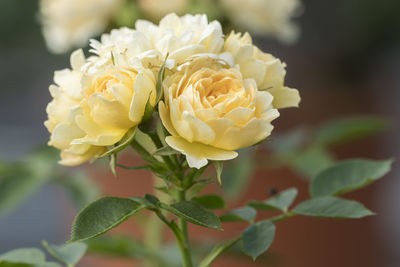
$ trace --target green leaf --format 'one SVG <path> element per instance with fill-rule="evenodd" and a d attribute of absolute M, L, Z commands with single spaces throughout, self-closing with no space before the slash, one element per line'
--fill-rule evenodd
<path fill-rule="evenodd" d="M 255 153 L 255 149 L 248 148 L 246 149 L 242 149 L 240 150 L 238 158 L 231 161 L 222 174 L 222 180 L 223 186 L 222 188 L 227 195 L 232 198 L 235 198 L 239 196 L 247 186 L 248 183 L 251 182 L 252 177 L 252 173 L 255 167 L 255 162 L 254 157 Z"/>
<path fill-rule="evenodd" d="M 57 245 L 49 244 L 45 241 L 41 242 L 46 249 L 52 256 L 68 266 L 75 266 L 83 256 L 85 253 L 87 249 L 87 245 L 85 243 L 79 242 L 64 245 L 58 246 Z"/>
<path fill-rule="evenodd" d="M 215 229 L 221 229 L 221 224 L 219 218 L 212 212 L 206 209 L 201 205 L 195 202 L 187 201 L 183 201 L 170 205 L 165 204 L 160 202 L 161 208 L 162 208 L 170 212 L 178 217 L 183 219 L 188 222 L 205 227 Z"/>
<path fill-rule="evenodd" d="M 177 154 L 179 154 L 180 153 L 169 146 L 165 146 L 156 150 L 152 153 L 153 155 L 162 156 L 167 156 Z"/>
<path fill-rule="evenodd" d="M 223 166 L 223 162 L 221 161 L 213 161 L 216 171 L 217 175 L 217 179 L 220 185 L 222 185 L 221 174 L 222 176 Z"/>
<path fill-rule="evenodd" d="M 34 248 L 22 248 L 20 249 L 16 249 L 5 253 L 1 255 L 0 256 L 0 263 L 6 262 L 10 263 L 29 264 L 37 265 L 38 264 L 44 264 L 46 259 L 45 260 L 45 255 L 41 250 Z"/>
<path fill-rule="evenodd" d="M 209 183 L 198 183 L 189 188 L 189 189 L 186 194 L 188 199 L 190 200 L 191 199 L 198 195 L 201 191 L 202 192 L 207 185 Z"/>
<path fill-rule="evenodd" d="M 34 266 L 37 267 L 63 267 L 57 263 L 53 262 L 48 262 Z"/>
<path fill-rule="evenodd" d="M 294 157 L 290 159 L 289 164 L 301 175 L 309 179 L 310 179 L 324 169 L 332 165 L 335 160 L 333 155 L 323 146 L 319 146 L 314 145 L 303 150 L 294 155 Z"/>
<path fill-rule="evenodd" d="M 163 63 L 159 70 L 158 77 L 156 85 L 156 103 L 157 103 L 162 99 L 163 95 L 163 87 L 162 85 L 164 80 L 165 72 L 165 67 L 166 61 L 168 57 L 168 54 L 167 54 Z"/>
<path fill-rule="evenodd" d="M 128 146 L 135 136 L 137 127 L 132 127 L 134 128 L 129 129 L 119 142 L 115 145 L 106 151 L 106 152 L 99 156 L 100 158 L 109 156 L 112 154 L 118 153 L 119 152 Z"/>
<path fill-rule="evenodd" d="M 361 159 L 352 159 L 350 160 L 342 161 L 320 172 L 312 181 L 310 188 L 311 197 L 314 197 L 339 194 L 351 191 L 365 186 L 384 176 L 390 171 L 393 160 L 376 161 Z"/>
<path fill-rule="evenodd" d="M 76 217 L 73 225 L 71 239 L 69 242 L 73 242 L 80 241 L 98 236 L 114 228 L 126 220 L 134 214 L 144 208 L 142 204 L 130 199 L 114 197 L 104 197 L 92 203 L 81 211 Z"/>
<path fill-rule="evenodd" d="M 18 167 L 20 168 L 12 168 L 5 170 L 0 173 L 0 214 L 4 214 L 9 212 L 19 205 L 42 185 L 43 185 L 44 181 L 36 177 L 28 170 L 23 166 Z"/>
<path fill-rule="evenodd" d="M 153 206 L 158 207 L 160 202 L 160 201 L 156 196 L 149 194 L 145 194 L 145 199 L 151 203 L 152 203 Z"/>
<path fill-rule="evenodd" d="M 43 185 L 50 178 L 54 176 L 54 171 L 56 164 L 57 157 L 56 150 L 44 147 L 37 150 L 26 157 L 21 162 L 7 163 L 2 163 L 3 166 L 0 169 L 0 215 L 5 214 L 11 211 L 23 202 Z"/>
<path fill-rule="evenodd" d="M 220 220 L 223 222 L 232 222 L 245 221 L 250 222 L 254 221 L 255 218 L 257 214 L 257 210 L 252 207 L 247 206 L 241 208 L 235 209 L 224 214 L 220 216 Z"/>
<path fill-rule="evenodd" d="M 309 137 L 309 132 L 305 130 L 307 129 L 302 128 L 298 128 L 282 134 L 275 134 L 270 142 L 265 143 L 274 153 L 279 154 L 284 154 L 291 153 L 301 148 L 308 139 Z"/>
<path fill-rule="evenodd" d="M 135 196 L 137 197 L 132 197 L 131 199 L 136 202 L 142 204 L 145 208 L 149 209 L 153 209 L 153 210 L 158 208 L 158 202 L 156 206 L 153 201 L 152 201 L 147 198 L 139 197 Z"/>
<path fill-rule="evenodd" d="M 340 119 L 327 123 L 323 125 L 317 130 L 315 138 L 317 143 L 325 144 L 328 145 L 347 142 L 377 133 L 385 129 L 387 124 L 386 121 L 381 118 L 372 116 L 359 116 L 361 117 L 356 117 Z"/>
<path fill-rule="evenodd" d="M 87 241 L 88 247 L 88 253 L 93 254 L 107 255 L 120 257 L 127 258 L 146 258 L 153 256 L 150 251 L 147 251 L 147 248 L 142 243 L 135 239 L 130 236 L 116 236 L 103 236 L 91 239 Z"/>
<path fill-rule="evenodd" d="M 206 194 L 208 195 L 204 195 L 192 198 L 192 201 L 196 202 L 199 204 L 200 204 L 206 208 L 211 209 L 223 209 L 225 206 L 225 202 L 223 198 L 217 195 L 213 194 Z"/>
<path fill-rule="evenodd" d="M 252 257 L 254 260 L 268 249 L 272 243 L 275 235 L 275 226 L 271 221 L 265 220 L 256 223 L 256 224 L 251 225 L 243 232 L 242 236 L 243 252 L 248 255 Z"/>
<path fill-rule="evenodd" d="M 288 209 L 295 199 L 299 191 L 295 188 L 290 188 L 281 192 L 275 196 L 264 201 L 265 202 L 250 201 L 249 206 L 253 207 L 260 210 L 281 210 L 285 212 L 287 212 Z"/>
<path fill-rule="evenodd" d="M 317 217 L 336 218 L 361 218 L 367 216 L 373 215 L 375 214 L 363 206 L 361 203 L 354 201 L 350 200 L 346 200 L 341 198 L 329 196 L 324 196 L 311 199 L 301 203 L 292 210 L 293 213 L 301 215 Z"/>

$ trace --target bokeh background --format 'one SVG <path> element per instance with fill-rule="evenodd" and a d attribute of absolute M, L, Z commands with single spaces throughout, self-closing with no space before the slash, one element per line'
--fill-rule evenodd
<path fill-rule="evenodd" d="M 287 63 L 287 84 L 300 90 L 303 99 L 300 108 L 284 110 L 276 125 L 275 134 L 300 125 L 313 126 L 334 118 L 363 114 L 380 115 L 390 120 L 390 129 L 377 136 L 334 148 L 335 155 L 341 159 L 352 157 L 367 157 L 376 159 L 400 156 L 400 1 L 396 0 L 304 0 L 304 14 L 298 18 L 302 33 L 298 42 L 290 46 L 265 38 L 255 38 L 255 42 L 264 50 L 273 54 Z M 346 267 L 360 266 L 367 267 L 400 267 L 400 167 L 396 162 L 389 176 L 373 185 L 349 196 L 362 202 L 377 212 L 376 216 L 360 220 L 338 221 L 297 217 L 280 223 L 271 251 L 276 254 L 277 261 L 266 264 L 250 264 L 247 266 Z M 52 81 L 53 71 L 69 66 L 69 55 L 51 55 L 46 48 L 37 17 L 38 1 L 14 0 L 1 0 L 0 6 L 0 158 L 4 161 L 16 160 L 35 147 L 46 142 L 48 134 L 42 123 L 46 118 L 45 108 L 50 99 L 47 87 Z M 20 207 L 6 216 L 0 217 L 0 253 L 19 247 L 40 246 L 41 239 L 60 244 L 67 239 L 75 211 L 70 205 L 60 187 L 49 185 L 42 188 Z M 307 197 L 307 184 L 288 169 L 269 171 L 257 171 L 251 184 L 246 190 L 242 199 L 262 199 L 267 197 L 268 188 L 284 189 L 292 185 L 300 188 L 300 199 Z M 92 172 L 94 180 L 100 182 L 106 195 L 127 196 L 150 189 L 149 175 L 143 172 L 133 175 L 124 172 L 117 181 L 105 172 Z M 131 266 L 126 263 L 91 258 L 80 266 L 100 266 L 100 262 L 109 266 Z M 214 266 L 246 266 L 247 262 L 236 259 L 223 259 Z M 222 237 L 239 231 L 240 226 L 228 226 Z M 192 227 L 196 237 L 202 235 L 197 227 Z M 123 231 L 130 228 L 123 224 Z"/>

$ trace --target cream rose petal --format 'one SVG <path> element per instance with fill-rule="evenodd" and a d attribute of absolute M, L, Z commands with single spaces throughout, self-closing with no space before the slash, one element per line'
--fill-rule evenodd
<path fill-rule="evenodd" d="M 150 100 L 150 104 L 154 105 L 155 101 L 155 84 L 145 72 L 139 72 L 135 80 L 133 88 L 133 94 L 132 101 L 130 106 L 129 115 L 129 119 L 135 123 L 139 123 L 143 116 L 147 102 Z"/>
<path fill-rule="evenodd" d="M 195 142 L 191 143 L 180 137 L 174 136 L 167 136 L 166 139 L 167 144 L 176 150 L 186 155 L 187 160 L 190 167 L 199 169 L 207 165 L 208 160 L 230 160 L 235 158 L 238 156 L 238 152 L 220 149 L 207 145 Z"/>
<path fill-rule="evenodd" d="M 287 87 L 282 87 L 284 88 L 276 89 L 271 89 L 266 91 L 270 92 L 274 97 L 273 104 L 275 108 L 282 109 L 280 108 L 294 107 L 298 107 L 301 100 L 298 90 L 289 88 Z"/>
<path fill-rule="evenodd" d="M 100 155 L 105 152 L 105 148 L 101 147 L 91 146 L 85 153 L 79 154 L 70 152 L 64 149 L 61 153 L 61 159 L 58 163 L 65 166 L 74 166 L 79 165 Z"/>

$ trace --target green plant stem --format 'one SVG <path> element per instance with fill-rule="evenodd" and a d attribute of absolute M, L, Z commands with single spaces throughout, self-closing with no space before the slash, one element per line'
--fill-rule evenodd
<path fill-rule="evenodd" d="M 183 232 L 182 234 L 182 229 L 179 228 L 173 221 L 169 222 L 160 211 L 155 212 L 159 218 L 171 229 L 174 234 L 177 241 L 178 246 L 181 252 L 183 267 L 193 267 L 190 250 L 188 244 L 187 239 L 185 239 Z"/>
<path fill-rule="evenodd" d="M 241 240 L 243 238 L 240 236 L 236 238 L 223 244 L 218 245 L 202 260 L 198 266 L 199 267 L 206 267 L 210 266 L 213 261 L 221 254 L 233 246 Z"/>
<path fill-rule="evenodd" d="M 129 144 L 142 156 L 143 159 L 149 163 L 154 165 L 154 166 L 159 168 L 163 168 L 163 164 L 152 157 L 152 156 L 140 143 L 135 140 L 131 140 L 133 141 Z"/>
<path fill-rule="evenodd" d="M 269 219 L 268 220 L 274 223 L 288 218 L 297 215 L 291 212 L 287 212 L 287 213 L 282 214 L 271 218 Z"/>
<path fill-rule="evenodd" d="M 183 241 L 185 249 L 181 250 L 182 256 L 183 261 L 188 265 L 184 265 L 184 267 L 186 267 L 193 266 L 192 259 L 191 260 L 190 245 L 188 235 L 188 229 L 187 222 L 181 218 L 178 219 L 178 224 L 180 229 L 182 233 Z M 185 201 L 185 198 L 186 200 L 185 191 L 181 189 L 178 193 L 178 202 Z"/>
<path fill-rule="evenodd" d="M 174 164 L 169 156 L 162 156 L 162 158 L 163 160 L 171 171 L 176 172 L 177 166 Z M 157 133 L 153 133 L 155 134 L 149 134 L 149 135 L 152 140 L 154 144 L 158 149 L 163 147 L 163 145 Z"/>

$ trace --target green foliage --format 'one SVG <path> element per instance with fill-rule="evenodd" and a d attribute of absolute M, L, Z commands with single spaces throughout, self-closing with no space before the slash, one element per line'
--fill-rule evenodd
<path fill-rule="evenodd" d="M 144 208 L 143 205 L 133 200 L 129 199 L 114 197 L 104 197 L 92 203 L 81 211 L 74 220 L 70 242 L 81 241 L 101 235 L 122 223 L 134 214 Z"/>
<path fill-rule="evenodd" d="M 235 244 L 237 243 L 238 239 L 233 240 L 228 242 L 225 242 L 214 247 L 212 251 L 199 263 L 198 267 L 207 267 L 211 265 L 211 264 L 218 256 L 231 247 Z"/>
<path fill-rule="evenodd" d="M 42 242 L 43 245 L 50 254 L 55 258 L 65 264 L 69 266 L 75 266 L 83 256 L 85 253 L 87 249 L 87 245 L 85 243 L 77 242 L 69 244 L 57 246 L 58 245 L 49 244 L 45 241 Z"/>
<path fill-rule="evenodd" d="M 153 155 L 162 156 L 166 156 L 178 154 L 180 153 L 178 152 L 169 146 L 165 146 L 156 150 L 152 153 Z"/>
<path fill-rule="evenodd" d="M 223 198 L 221 196 L 213 194 L 206 194 L 208 195 L 204 195 L 192 198 L 192 201 L 196 202 L 204 207 L 208 209 L 221 209 L 225 208 L 225 202 Z"/>
<path fill-rule="evenodd" d="M 271 222 L 267 220 L 264 220 L 251 225 L 243 232 L 242 236 L 243 252 L 253 258 L 254 260 L 268 249 L 272 243 L 275 235 L 275 225 Z"/>
<path fill-rule="evenodd" d="M 46 262 L 45 254 L 41 250 L 34 248 L 23 248 L 19 249 L 16 249 L 5 253 L 0 256 L 0 267 L 62 267 L 58 264 L 53 262 Z"/>
<path fill-rule="evenodd" d="M 44 263 L 46 259 L 44 253 L 38 249 L 34 248 L 20 248 L 22 249 L 18 249 L 10 251 L 4 254 L 0 255 L 0 262 L 7 261 L 13 263 L 20 263 L 37 264 Z"/>
<path fill-rule="evenodd" d="M 301 215 L 317 217 L 336 218 L 361 218 L 367 216 L 375 214 L 369 210 L 359 203 L 355 201 L 350 200 L 346 200 L 341 198 L 330 196 L 325 196 L 323 197 L 317 197 L 303 202 L 296 206 L 292 211 L 293 213 Z"/>
<path fill-rule="evenodd" d="M 255 208 L 249 206 L 245 206 L 247 207 L 238 208 L 228 212 L 220 216 L 220 220 L 223 222 L 234 222 L 243 221 L 252 222 L 256 218 L 257 212 Z"/>
<path fill-rule="evenodd" d="M 296 129 L 287 133 L 275 136 L 272 138 L 271 142 L 266 143 L 270 149 L 275 153 L 268 158 L 264 165 L 271 167 L 278 167 L 286 165 L 292 168 L 302 176 L 309 179 L 313 177 L 326 168 L 330 166 L 335 162 L 335 158 L 332 153 L 328 150 L 331 145 L 341 144 L 358 139 L 380 132 L 386 128 L 386 121 L 382 118 L 371 116 L 355 116 L 334 120 L 324 124 L 313 131 L 307 131 L 302 128 Z"/>
<path fill-rule="evenodd" d="M 280 210 L 286 213 L 288 209 L 295 199 L 299 191 L 295 188 L 290 188 L 288 189 L 283 191 L 279 193 L 275 196 L 266 200 L 263 202 L 252 201 L 248 204 L 256 209 L 263 210 Z"/>
<path fill-rule="evenodd" d="M 310 186 L 310 192 L 313 198 L 314 197 L 339 194 L 351 191 L 362 187 L 384 176 L 390 171 L 392 160 L 378 161 L 359 159 L 352 159 L 350 160 L 342 161 L 320 172 L 313 180 Z"/>
<path fill-rule="evenodd" d="M 105 255 L 116 256 L 126 258 L 140 258 L 147 257 L 151 255 L 142 243 L 134 239 L 130 236 L 108 236 L 100 236 L 86 241 L 88 245 L 88 253 L 100 254 Z"/>
<path fill-rule="evenodd" d="M 316 131 L 315 136 L 315 142 L 326 145 L 330 145 L 352 141 L 360 138 L 374 134 L 381 131 L 386 128 L 387 122 L 381 118 L 372 116 L 361 116 L 357 117 L 354 117 L 339 119 L 329 122 L 323 125 Z"/>
<path fill-rule="evenodd" d="M 334 157 L 325 147 L 317 145 L 313 145 L 301 151 L 292 158 L 291 163 L 292 167 L 301 175 L 309 178 L 313 177 L 321 171 L 326 168 L 330 166 L 334 163 L 335 159 Z"/>
<path fill-rule="evenodd" d="M 54 159 L 56 158 L 54 149 L 47 148 L 45 149 L 41 149 L 36 151 L 19 162 L 9 163 L 5 164 L 0 169 L 0 215 L 8 213 L 22 203 L 43 185 L 52 177 L 56 163 Z"/>
<path fill-rule="evenodd" d="M 201 205 L 195 202 L 189 201 L 184 201 L 169 205 L 162 203 L 160 204 L 162 208 L 170 212 L 176 216 L 188 222 L 205 227 L 215 229 L 221 229 L 221 223 L 218 217 L 212 212 L 206 209 Z"/>

